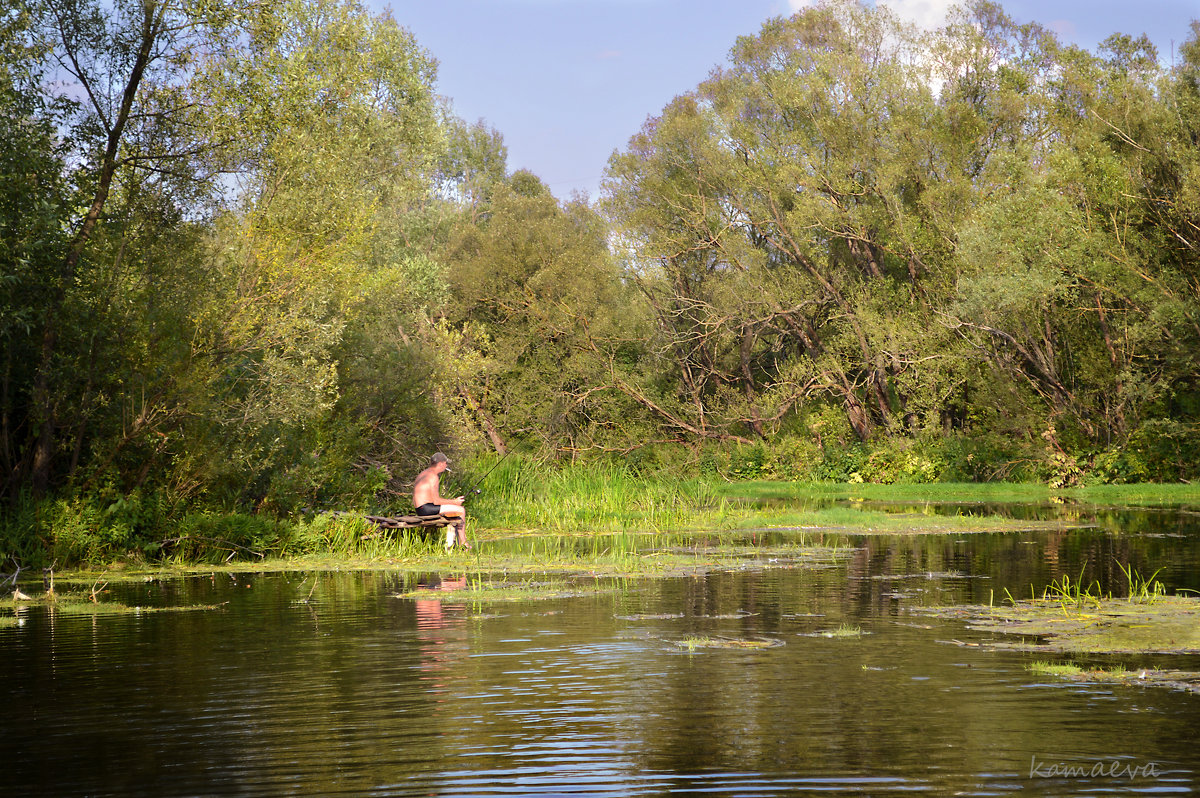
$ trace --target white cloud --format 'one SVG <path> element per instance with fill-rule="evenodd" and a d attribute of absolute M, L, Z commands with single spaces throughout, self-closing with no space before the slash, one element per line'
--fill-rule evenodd
<path fill-rule="evenodd" d="M 901 19 L 915 24 L 923 29 L 930 30 L 940 27 L 946 22 L 947 14 L 952 7 L 958 4 L 958 0 L 880 0 L 881 4 L 886 6 Z"/>
<path fill-rule="evenodd" d="M 886 6 L 902 20 L 913 23 L 925 29 L 934 29 L 945 23 L 948 11 L 953 6 L 958 4 L 960 0 L 877 0 L 877 4 Z M 788 0 L 788 7 L 794 13 L 818 4 L 818 0 Z"/>

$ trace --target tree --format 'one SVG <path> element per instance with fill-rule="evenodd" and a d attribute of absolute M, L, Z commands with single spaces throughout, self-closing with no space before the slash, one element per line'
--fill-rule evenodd
<path fill-rule="evenodd" d="M 363 357 L 394 357 L 379 347 L 395 346 L 395 334 L 372 338 L 410 325 L 409 315 L 423 304 L 441 302 L 440 268 L 429 260 L 423 229 L 445 143 L 433 92 L 436 64 L 390 16 L 370 17 L 359 3 L 331 0 L 296 0 L 260 7 L 244 22 L 248 36 L 203 65 L 197 82 L 222 112 L 211 117 L 215 130 L 239 131 L 241 144 L 229 161 L 241 171 L 240 208 L 222 216 L 209 245 L 215 278 L 194 339 L 193 360 L 206 374 L 202 389 L 193 397 L 207 437 L 227 456 L 210 461 L 211 474 L 223 470 L 222 461 L 258 476 L 247 497 L 261 499 L 270 475 L 323 448 L 342 449 L 359 443 L 362 427 L 381 420 L 334 418 L 350 406 L 365 410 L 361 397 L 342 404 L 344 378 L 364 378 Z M 354 459 L 344 451 L 335 460 Z"/>
<path fill-rule="evenodd" d="M 39 346 L 25 418 L 27 441 L 20 459 L 35 492 L 43 492 L 50 482 L 54 458 L 61 451 L 60 421 L 72 401 L 64 388 L 70 366 L 60 353 L 65 306 L 110 198 L 121 180 L 130 191 L 135 182 L 164 183 L 171 177 L 190 182 L 180 165 L 196 154 L 191 136 L 177 134 L 191 110 L 176 91 L 181 74 L 185 76 L 194 48 L 221 32 L 235 11 L 170 0 L 122 0 L 109 4 L 79 0 L 31 0 L 25 8 L 34 23 L 29 27 L 30 54 L 45 58 L 63 93 L 76 92 L 84 99 L 69 105 L 76 111 L 64 120 L 71 149 L 67 161 L 82 213 L 71 221 L 72 234 L 63 244 L 56 267 L 48 279 L 48 291 L 38 323 Z"/>
<path fill-rule="evenodd" d="M 44 276 L 56 266 L 66 242 L 60 231 L 69 211 L 68 188 L 63 179 L 65 154 L 56 139 L 55 128 L 70 105 L 49 100 L 39 89 L 43 76 L 29 30 L 32 20 L 25 8 L 0 18 L 0 128 L 0 343 L 5 354 L 0 373 L 0 461 L 3 465 L 5 494 L 15 490 L 20 481 L 26 440 L 25 416 L 37 353 L 35 336 L 43 319 L 39 311 L 50 289 Z"/>
<path fill-rule="evenodd" d="M 601 356 L 596 341 L 607 341 L 632 326 L 629 290 L 623 286 L 608 252 L 604 224 L 584 202 L 559 203 L 534 175 L 519 171 L 494 188 L 481 213 L 466 216 L 447 252 L 453 300 L 445 314 L 452 327 L 441 332 L 444 342 L 440 371 L 464 422 L 484 432 L 493 448 L 502 453 L 515 437 L 543 451 L 562 451 L 574 454 L 589 448 L 621 445 L 630 429 L 622 429 L 622 416 L 604 401 L 610 366 Z"/>
<path fill-rule="evenodd" d="M 657 349 L 670 375 L 651 404 L 649 381 L 638 392 L 666 426 L 692 439 L 768 439 L 786 426 L 803 424 L 803 408 L 836 401 L 859 440 L 973 425 L 1059 456 L 1125 444 L 1147 418 L 1195 414 L 1196 335 L 1194 159 L 1195 72 L 1190 42 L 1174 75 L 1163 74 L 1149 41 L 1117 34 L 1095 55 L 1064 47 L 1038 24 L 1015 24 L 998 5 L 980 0 L 958 10 L 944 29 L 925 35 L 853 2 L 834 2 L 765 24 L 759 36 L 740 38 L 727 65 L 695 90 L 676 99 L 610 162 L 607 210 L 630 254 L 634 278 L 658 319 Z M 1189 421 L 1170 433 L 1178 439 L 1194 434 Z"/>
<path fill-rule="evenodd" d="M 675 360 L 691 433 L 714 437 L 763 436 L 804 399 L 825 396 L 838 400 L 858 438 L 867 439 L 875 428 L 917 424 L 917 410 L 933 412 L 932 389 L 923 388 L 929 321 L 930 260 L 939 257 L 939 231 L 922 207 L 936 145 L 927 137 L 935 110 L 915 49 L 915 34 L 886 14 L 843 2 L 768 22 L 759 36 L 740 38 L 727 67 L 690 95 L 678 98 L 610 163 L 610 212 L 642 263 L 642 285 L 666 336 L 661 349 Z M 914 406 L 924 391 L 926 408 Z"/>

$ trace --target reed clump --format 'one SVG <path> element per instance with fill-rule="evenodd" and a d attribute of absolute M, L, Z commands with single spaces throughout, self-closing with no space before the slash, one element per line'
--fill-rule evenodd
<path fill-rule="evenodd" d="M 634 529 L 649 532 L 698 527 L 712 528 L 730 515 L 732 503 L 707 482 L 660 471 L 649 476 L 619 462 L 600 462 L 558 467 L 512 456 L 496 466 L 484 482 L 480 496 L 469 498 L 468 510 L 477 523 L 488 528 L 532 528 L 553 532 L 580 530 L 599 532 L 617 532 Z M 474 469 L 486 472 L 489 464 L 483 460 Z"/>

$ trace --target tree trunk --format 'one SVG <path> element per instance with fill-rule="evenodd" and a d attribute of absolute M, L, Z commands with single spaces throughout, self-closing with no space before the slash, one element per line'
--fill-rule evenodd
<path fill-rule="evenodd" d="M 107 133 L 106 148 L 102 157 L 100 174 L 91 203 L 80 227 L 68 247 L 55 289 L 46 310 L 38 366 L 31 393 L 32 434 L 36 435 L 30 476 L 31 486 L 35 496 L 41 496 L 48 486 L 56 444 L 57 408 L 52 375 L 59 334 L 59 322 L 67 288 L 74 276 L 86 245 L 94 231 L 109 195 L 119 161 L 117 157 L 123 135 L 146 68 L 151 60 L 153 45 L 158 36 L 161 24 L 160 4 L 152 0 L 145 0 L 139 48 L 124 89 L 117 115 Z"/>
<path fill-rule="evenodd" d="M 470 409 L 480 420 L 497 453 L 504 456 L 507 452 L 507 447 L 500 435 L 492 417 L 485 409 L 481 407 L 468 390 L 464 387 L 460 387 L 459 392 Z"/>

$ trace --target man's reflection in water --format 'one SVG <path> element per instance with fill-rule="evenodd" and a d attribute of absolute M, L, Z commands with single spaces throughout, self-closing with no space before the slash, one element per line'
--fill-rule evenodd
<path fill-rule="evenodd" d="M 440 598 L 423 598 L 415 600 L 417 629 L 417 636 L 422 653 L 421 670 L 426 671 L 433 682 L 432 687 L 439 688 L 446 686 L 439 676 L 448 671 L 453 654 L 451 648 L 463 650 L 462 636 L 452 631 L 462 629 L 467 606 L 462 603 L 444 604 Z M 434 577 L 418 582 L 417 589 L 424 591 L 454 592 L 465 589 L 467 580 L 465 576 L 448 578 Z"/>

